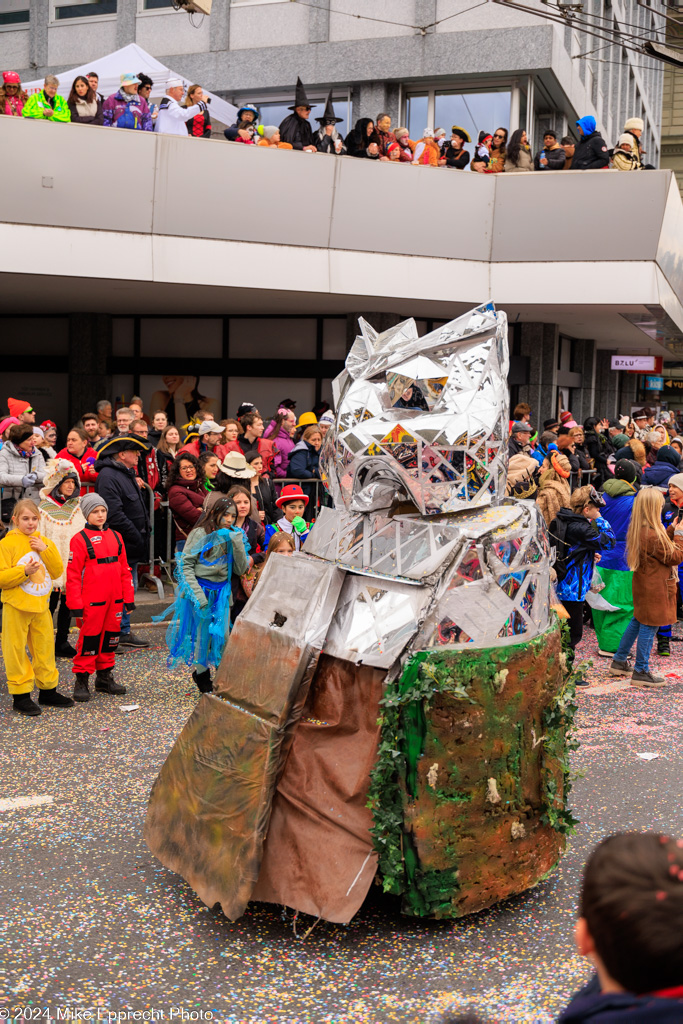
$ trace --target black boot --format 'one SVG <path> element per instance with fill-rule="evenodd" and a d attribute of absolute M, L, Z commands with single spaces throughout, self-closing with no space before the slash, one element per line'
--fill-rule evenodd
<path fill-rule="evenodd" d="M 96 673 L 95 688 L 97 691 L 115 695 L 125 694 L 128 691 L 126 687 L 115 682 L 111 669 L 99 670 Z"/>
<path fill-rule="evenodd" d="M 213 688 L 209 669 L 205 669 L 199 673 L 196 669 L 192 673 L 193 680 L 201 693 L 209 693 L 213 691 Z"/>
<path fill-rule="evenodd" d="M 667 636 L 657 636 L 657 653 L 659 656 L 670 657 L 671 653 L 670 648 L 670 638 Z"/>
<path fill-rule="evenodd" d="M 13 709 L 19 713 L 28 716 L 37 716 L 42 714 L 42 709 L 33 701 L 30 693 L 13 694 Z"/>
<path fill-rule="evenodd" d="M 56 688 L 42 689 L 39 690 L 39 704 L 44 706 L 61 707 L 71 707 L 75 704 L 71 698 L 59 693 Z"/>
<path fill-rule="evenodd" d="M 55 653 L 56 657 L 72 659 L 76 654 L 75 648 L 71 646 L 67 640 L 63 642 L 57 642 L 55 648 Z"/>
<path fill-rule="evenodd" d="M 74 686 L 73 699 L 77 702 L 89 702 L 91 694 L 89 690 L 88 681 L 89 678 L 88 673 L 80 672 L 82 673 L 76 673 Z"/>

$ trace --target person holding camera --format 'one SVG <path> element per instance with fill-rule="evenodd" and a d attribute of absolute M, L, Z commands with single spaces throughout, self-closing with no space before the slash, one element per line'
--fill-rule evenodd
<path fill-rule="evenodd" d="M 193 97 L 196 102 L 191 106 L 184 107 L 180 105 L 184 87 L 181 79 L 169 79 L 167 86 L 166 93 L 160 104 L 157 118 L 154 124 L 154 130 L 159 133 L 183 136 L 187 137 L 187 130 L 186 123 L 199 115 L 208 111 L 202 90 L 195 86 Z"/>

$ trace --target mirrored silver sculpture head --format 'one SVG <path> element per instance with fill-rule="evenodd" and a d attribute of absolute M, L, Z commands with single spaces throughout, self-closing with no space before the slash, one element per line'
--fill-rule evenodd
<path fill-rule="evenodd" d="M 348 355 L 345 370 L 334 382 L 336 413 L 335 424 L 326 437 L 321 456 L 322 475 L 337 507 L 360 513 L 385 510 L 402 503 L 413 505 L 423 516 L 454 512 L 494 503 L 504 498 L 507 463 L 508 419 L 507 371 L 509 365 L 505 316 L 488 303 L 420 338 L 412 318 L 378 335 L 361 317 L 360 332 Z"/>

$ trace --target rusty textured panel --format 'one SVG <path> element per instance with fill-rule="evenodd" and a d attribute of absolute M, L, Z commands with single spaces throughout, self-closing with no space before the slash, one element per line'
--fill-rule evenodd
<path fill-rule="evenodd" d="M 242 660 L 241 686 L 267 678 L 267 706 L 262 716 L 253 712 L 253 701 L 247 710 L 214 695 L 204 695 L 178 738 L 151 791 L 145 831 L 147 845 L 163 864 L 183 876 L 207 905 L 221 904 L 224 914 L 235 921 L 244 911 L 259 873 L 263 843 L 268 827 L 274 790 L 295 724 L 300 716 L 319 655 L 316 649 L 295 647 L 287 637 L 266 636 L 261 628 L 250 625 L 242 631 L 251 656 Z"/>
<path fill-rule="evenodd" d="M 356 665 L 324 654 L 321 658 L 277 790 L 259 879 L 252 898 L 282 904 L 335 923 L 350 921 L 363 902 L 376 871 L 376 859 L 371 838 L 372 814 L 366 805 L 370 773 L 375 760 L 379 735 L 378 710 L 385 674 L 384 670 Z"/>

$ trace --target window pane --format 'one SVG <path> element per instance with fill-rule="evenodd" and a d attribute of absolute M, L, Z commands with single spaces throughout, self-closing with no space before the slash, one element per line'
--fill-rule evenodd
<path fill-rule="evenodd" d="M 55 9 L 55 19 L 61 20 L 84 17 L 96 16 L 108 14 L 115 14 L 117 9 L 117 0 L 93 0 L 91 2 L 76 4 L 68 6 L 57 6 Z"/>
<path fill-rule="evenodd" d="M 4 13 L 0 13 L 0 26 L 6 25 L 10 25 L 29 22 L 30 14 L 28 9 L 23 11 L 16 11 Z"/>
<path fill-rule="evenodd" d="M 452 126 L 457 125 L 465 129 L 472 138 L 472 143 L 465 146 L 472 156 L 480 129 L 492 134 L 498 126 L 508 129 L 510 110 L 510 91 L 492 91 L 480 93 L 437 93 L 435 99 L 435 121 L 434 128 L 443 127 L 449 137 Z"/>
<path fill-rule="evenodd" d="M 151 9 L 168 8 L 173 6 L 173 0 L 144 0 L 144 9 L 147 10 Z"/>
<path fill-rule="evenodd" d="M 422 138 L 424 129 L 427 125 L 428 107 L 428 98 L 425 93 L 424 95 L 419 95 L 409 96 L 407 100 L 407 126 L 410 139 L 415 141 Z"/>

